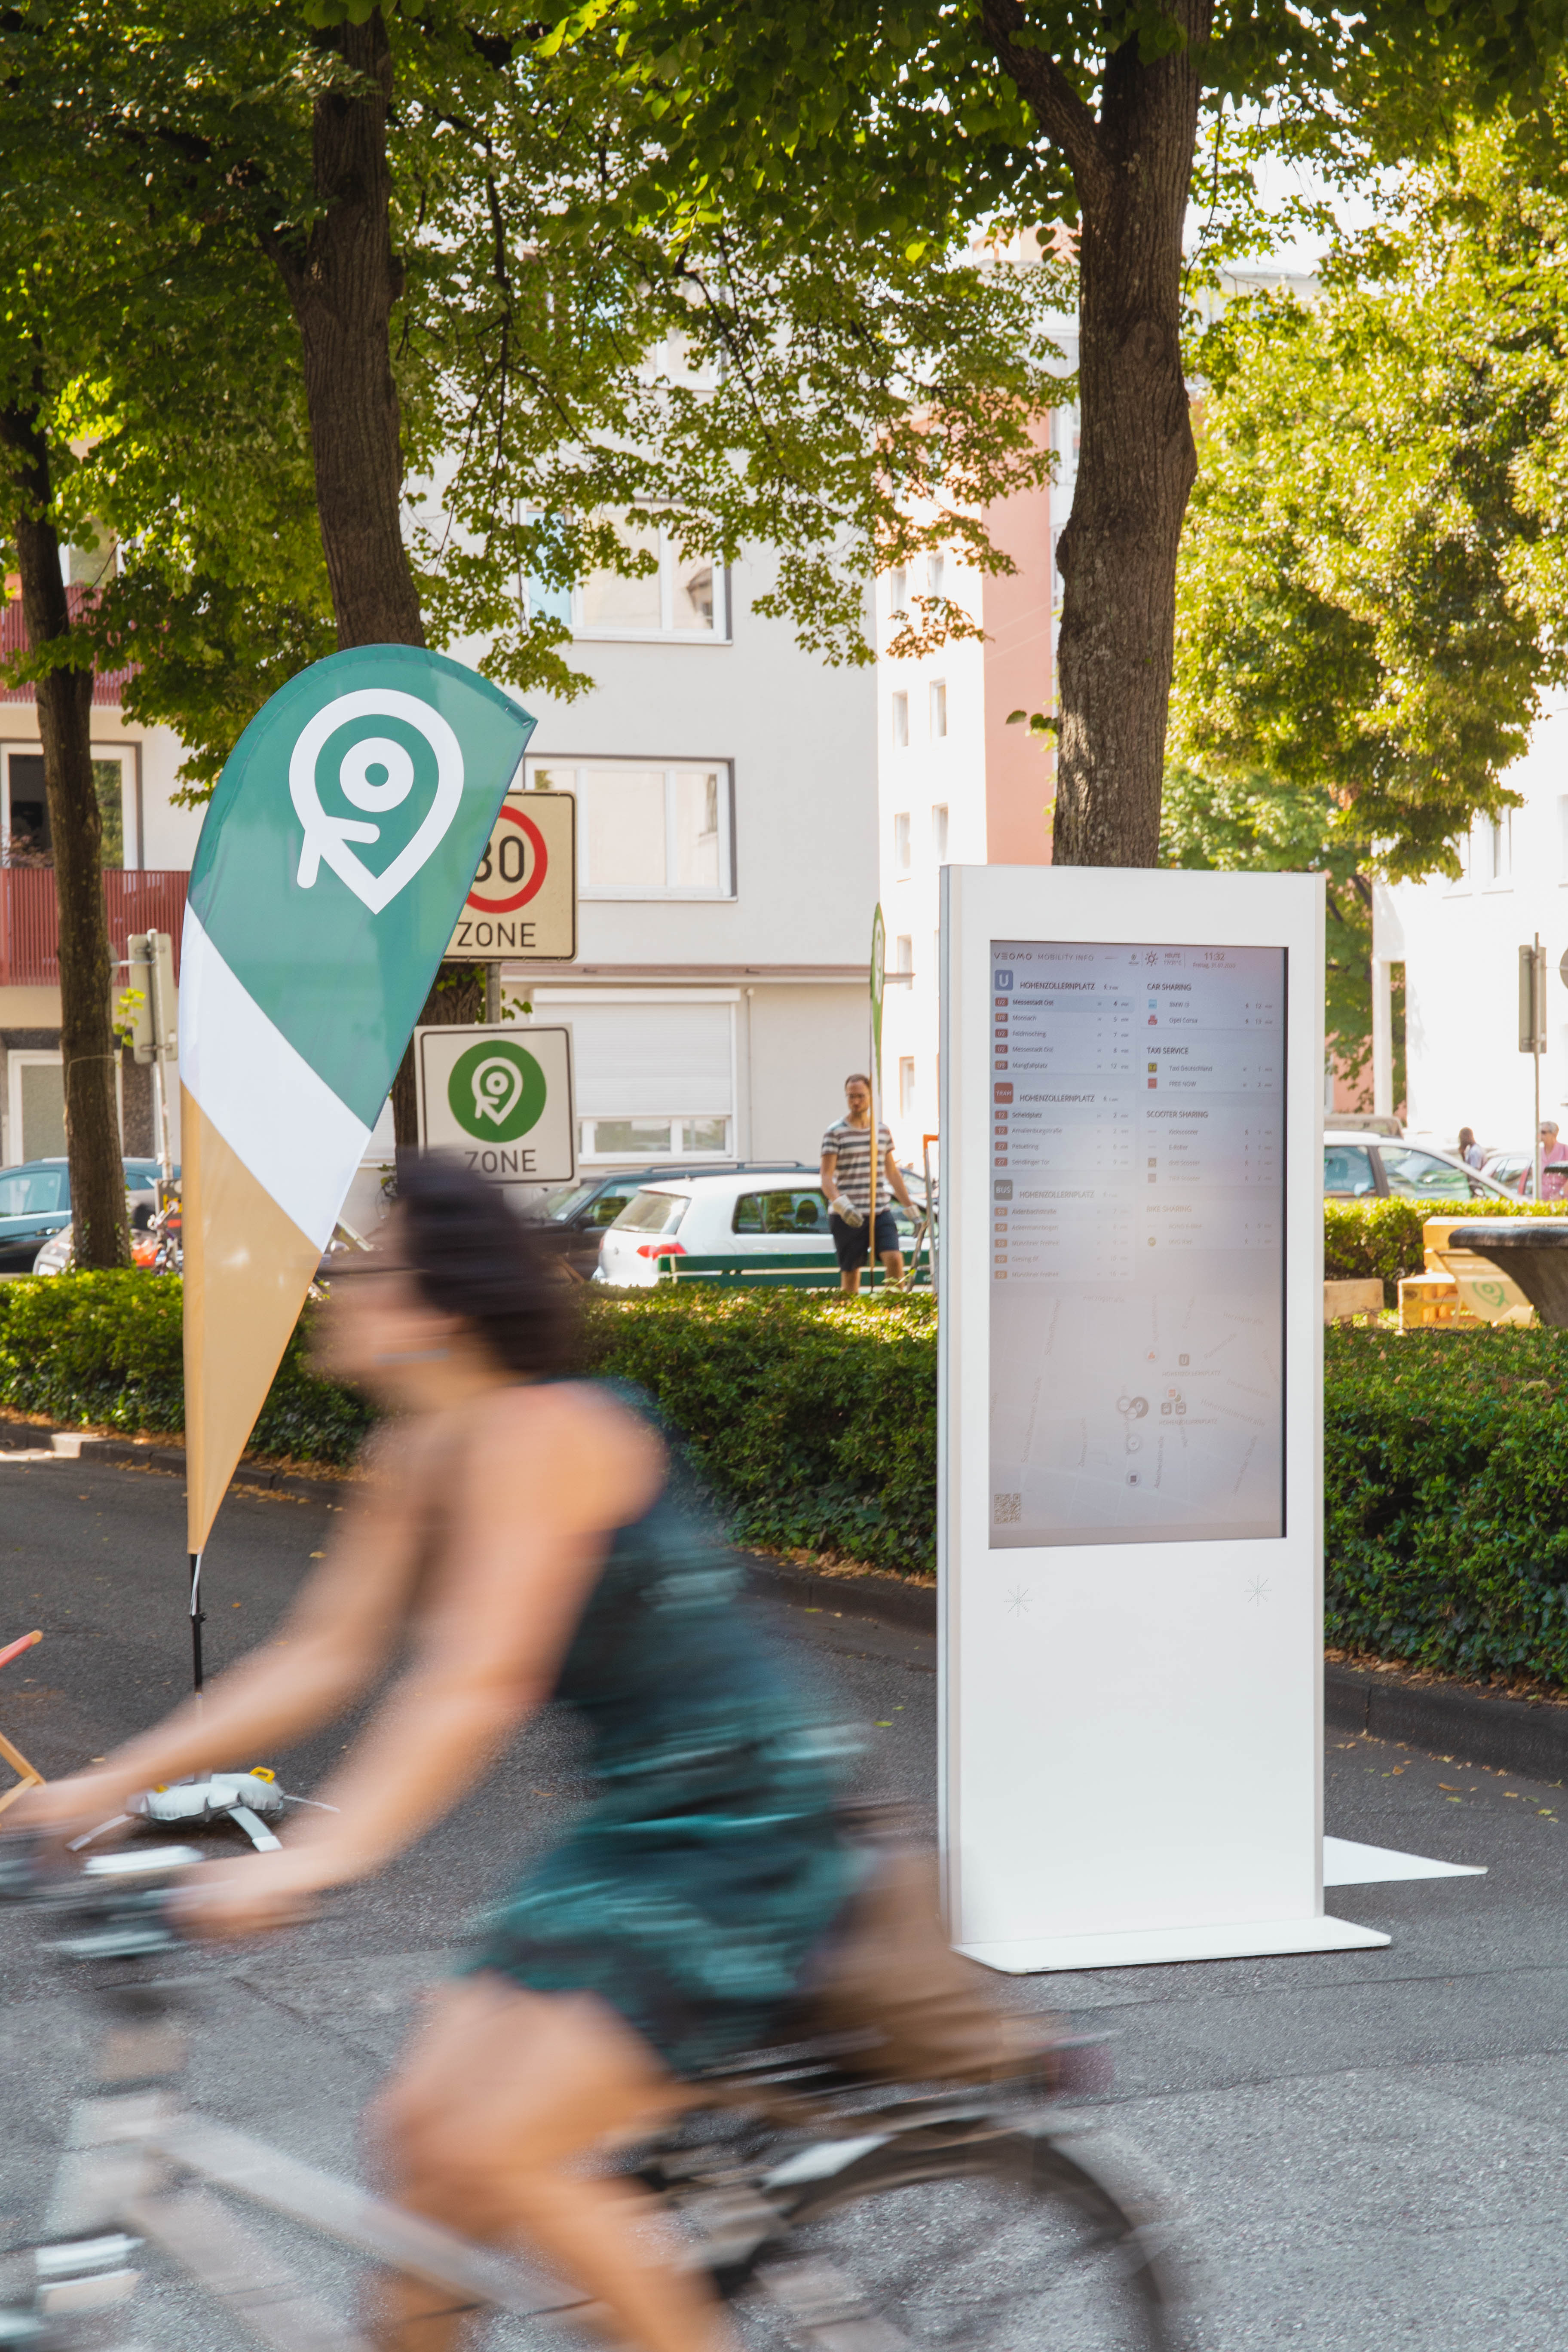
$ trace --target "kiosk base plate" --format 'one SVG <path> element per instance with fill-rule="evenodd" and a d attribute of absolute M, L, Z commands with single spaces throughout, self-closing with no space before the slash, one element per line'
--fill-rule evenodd
<path fill-rule="evenodd" d="M 1267 1921 L 1030 1938 L 956 1947 L 963 1955 L 997 1972 L 1019 1974 L 1273 1956 L 1385 1947 L 1392 1939 L 1385 1934 L 1323 1915 L 1290 1921 Z"/>

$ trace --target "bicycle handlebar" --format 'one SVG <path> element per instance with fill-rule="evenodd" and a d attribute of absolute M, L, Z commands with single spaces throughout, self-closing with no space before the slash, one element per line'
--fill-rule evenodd
<path fill-rule="evenodd" d="M 184 1940 L 173 1915 L 172 1898 L 175 1879 L 205 1858 L 196 1848 L 178 1845 L 132 1848 L 90 1857 L 79 1871 L 59 1869 L 45 1839 L 25 1832 L 0 1841 L 0 1903 L 20 1904 L 58 1913 L 72 1933 L 53 1939 L 53 1948 L 72 1959 L 131 1958 L 174 1948 Z"/>

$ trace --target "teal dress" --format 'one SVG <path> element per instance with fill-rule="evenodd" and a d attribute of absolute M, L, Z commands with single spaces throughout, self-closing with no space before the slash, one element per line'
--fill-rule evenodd
<path fill-rule="evenodd" d="M 859 1870 L 836 1811 L 849 1741 L 794 1686 L 742 1591 L 743 1570 L 665 1491 L 639 1519 L 618 1529 L 562 1668 L 553 1697 L 578 1716 L 589 1737 L 597 1797 L 575 1826 L 491 1912 L 469 1970 L 491 1969 L 537 1991 L 591 1990 L 621 2014 L 680 2075 L 698 2074 L 770 2038 L 795 2000 L 809 1957 L 853 1894 Z"/>

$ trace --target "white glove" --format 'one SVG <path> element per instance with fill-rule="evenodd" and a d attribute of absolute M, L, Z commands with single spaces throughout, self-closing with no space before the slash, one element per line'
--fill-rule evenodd
<path fill-rule="evenodd" d="M 865 1213 L 849 1203 L 846 1198 L 840 1194 L 833 1197 L 829 1203 L 830 1212 L 847 1224 L 852 1227 L 859 1227 L 865 1221 Z"/>

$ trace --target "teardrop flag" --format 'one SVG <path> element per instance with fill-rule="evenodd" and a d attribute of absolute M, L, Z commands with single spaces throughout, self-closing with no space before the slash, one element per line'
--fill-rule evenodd
<path fill-rule="evenodd" d="M 190 884 L 184 934 L 180 1021 L 188 1532 L 199 1675 L 198 1561 L 223 1495 L 258 1413 L 464 903 L 495 819 L 536 722 L 514 701 L 472 670 L 437 653 L 380 645 L 333 655 L 296 676 L 257 714 L 227 761 L 205 817 Z"/>

